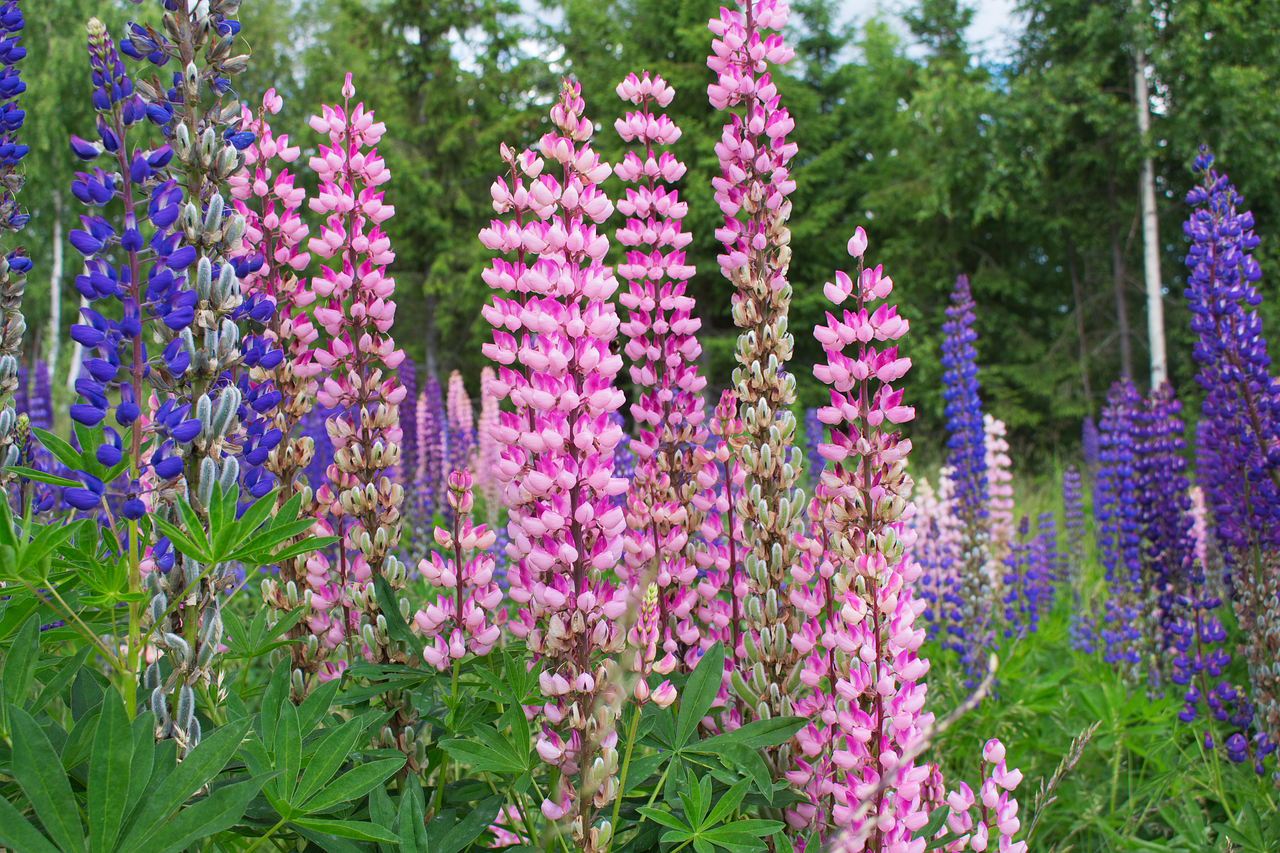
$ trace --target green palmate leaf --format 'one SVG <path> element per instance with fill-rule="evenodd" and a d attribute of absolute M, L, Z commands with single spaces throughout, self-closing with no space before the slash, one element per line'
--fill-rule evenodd
<path fill-rule="evenodd" d="M 9 716 L 13 734 L 13 765 L 11 771 L 18 784 L 31 803 L 48 836 L 66 853 L 80 853 L 84 848 L 84 838 L 78 810 L 70 784 L 59 757 L 46 734 L 31 716 L 17 706 L 9 705 Z"/>
<path fill-rule="evenodd" d="M 701 827 L 705 828 L 716 824 L 724 820 L 743 800 L 750 785 L 750 780 L 742 780 L 724 793 L 714 807 L 702 822 Z"/>
<path fill-rule="evenodd" d="M 417 774 L 410 774 L 406 788 L 401 796 L 398 816 L 399 838 L 402 853 L 428 851 L 428 836 L 425 824 L 425 808 L 423 792 Z"/>
<path fill-rule="evenodd" d="M 659 770 L 664 762 L 668 760 L 669 755 L 660 753 L 653 755 L 633 758 L 628 768 L 626 783 L 628 790 L 619 794 L 624 797 L 629 795 L 650 778 Z"/>
<path fill-rule="evenodd" d="M 641 806 L 638 810 L 641 815 L 657 824 L 677 830 L 681 830 L 692 832 L 692 828 L 681 821 L 676 816 L 669 812 L 653 807 L 645 806 Z"/>
<path fill-rule="evenodd" d="M 185 497 L 177 496 L 177 503 L 186 530 L 200 549 L 206 553 L 210 553 L 212 548 L 198 515 Z M 153 516 L 153 521 L 157 518 Z"/>
<path fill-rule="evenodd" d="M 488 798 L 480 803 L 461 821 L 446 833 L 440 841 L 432 847 L 432 853 L 457 853 L 470 845 L 486 830 L 491 826 L 502 808 L 503 797 L 499 795 Z"/>
<path fill-rule="evenodd" d="M 371 791 L 368 802 L 369 812 L 371 821 L 392 832 L 397 832 L 397 814 L 393 803 L 384 786 L 375 786 Z M 395 843 L 381 843 L 378 849 L 384 853 L 395 853 Z"/>
<path fill-rule="evenodd" d="M 58 853 L 58 849 L 27 821 L 8 800 L 0 797 L 0 844 L 14 853 Z"/>
<path fill-rule="evenodd" d="M 151 778 L 158 750 L 154 742 L 154 716 L 150 710 L 139 714 L 132 722 L 131 729 L 133 744 L 133 752 L 130 769 L 130 777 L 126 801 L 126 813 L 133 809 L 147 787 Z"/>
<path fill-rule="evenodd" d="M 275 767 L 283 772 L 275 784 L 279 797 L 292 807 L 294 805 L 293 796 L 301 769 L 302 757 L 302 737 L 296 708 L 289 701 L 280 710 L 274 748 Z"/>
<path fill-rule="evenodd" d="M 40 656 L 39 641 L 39 620 L 37 615 L 32 615 L 26 619 L 8 651 L 0 678 L 3 684 L 3 702 L 20 707 L 25 706 Z"/>
<path fill-rule="evenodd" d="M 234 721 L 204 736 L 202 740 L 177 766 L 170 769 L 165 757 L 157 756 L 156 767 L 160 773 L 166 774 L 153 791 L 144 794 L 125 830 L 125 836 L 118 848 L 122 851 L 138 850 L 159 832 L 181 805 L 222 771 L 238 749 L 249 728 L 250 720 Z"/>
<path fill-rule="evenodd" d="M 33 481 L 64 488 L 69 487 L 73 488 L 83 486 L 81 482 L 58 476 L 33 469 L 20 466 L 12 466 L 3 468 L 4 472 L 15 474 Z"/>
<path fill-rule="evenodd" d="M 403 758 L 378 759 L 358 766 L 340 776 L 300 807 L 308 814 L 317 814 L 326 812 L 340 804 L 363 796 L 376 786 L 384 782 L 404 766 Z"/>
<path fill-rule="evenodd" d="M 301 731 L 310 733 L 332 705 L 341 683 L 339 679 L 333 679 L 314 689 L 298 707 L 299 724 Z"/>
<path fill-rule="evenodd" d="M 291 660 L 285 659 L 276 666 L 262 698 L 262 710 L 260 716 L 263 744 L 274 744 L 279 717 L 284 704 L 288 703 L 291 673 Z"/>
<path fill-rule="evenodd" d="M 292 800 L 299 803 L 304 802 L 329 781 L 348 758 L 364 728 L 359 719 L 354 719 L 340 726 L 326 731 L 316 743 L 313 757 L 307 765 Z"/>
<path fill-rule="evenodd" d="M 125 813 L 130 784 L 134 744 L 133 733 L 120 696 L 113 687 L 108 690 L 96 725 L 90 758 L 87 805 L 90 845 L 91 851 L 108 851 L 113 849 Z"/>
<path fill-rule="evenodd" d="M 740 743 L 722 743 L 711 754 L 715 754 L 728 769 L 749 775 L 756 785 L 757 790 L 772 804 L 773 794 L 772 777 L 763 759 L 757 751 Z M 696 752 L 703 753 L 701 748 Z"/>
<path fill-rule="evenodd" d="M 389 632 L 392 638 L 405 643 L 421 657 L 423 648 L 419 639 L 409 628 L 407 624 L 401 616 L 396 596 L 389 583 L 382 574 L 378 572 L 373 579 L 379 608 L 386 618 Z"/>
<path fill-rule="evenodd" d="M 311 842 L 326 853 L 368 853 L 367 848 L 357 845 L 350 841 L 336 836 L 304 828 L 294 824 L 292 827 L 297 833 Z M 396 845 L 384 842 L 379 844 L 378 849 L 387 853 L 396 853 Z"/>
<path fill-rule="evenodd" d="M 93 650 L 91 646 L 85 645 L 73 656 L 60 665 L 54 676 L 47 681 L 29 710 L 32 715 L 36 715 L 54 698 L 60 696 L 72 682 L 86 659 Z"/>
<path fill-rule="evenodd" d="M 236 542 L 237 545 L 254 532 L 265 522 L 269 519 L 273 507 L 279 490 L 275 489 L 257 500 L 248 507 L 240 517 L 239 521 L 243 531 L 242 538 Z"/>
<path fill-rule="evenodd" d="M 249 804 L 270 777 L 264 775 L 219 787 L 208 796 L 181 809 L 176 816 L 147 842 L 147 846 L 137 853 L 175 853 L 186 848 L 194 841 L 209 838 L 234 826 L 243 816 Z"/>
<path fill-rule="evenodd" d="M 197 542 L 195 538 L 189 536 L 180 528 L 157 516 L 153 516 L 151 520 L 153 524 L 171 543 L 178 552 L 204 563 L 211 563 L 214 558 L 208 545 Z"/>
<path fill-rule="evenodd" d="M 719 691 L 723 674 L 725 655 L 722 643 L 718 641 L 706 651 L 683 688 L 676 728 L 674 746 L 683 746 L 693 734 L 699 721 L 707 714 Z"/>
<path fill-rule="evenodd" d="M 281 562 L 325 548 L 337 542 L 339 537 L 310 537 L 305 540 L 286 547 L 278 551 L 253 552 L 257 559 L 250 561 L 263 563 L 270 562 Z"/>
<path fill-rule="evenodd" d="M 920 838 L 929 839 L 941 829 L 950 812 L 950 806 L 944 804 L 936 808 L 930 813 L 928 821 L 923 827 L 912 833 L 912 838 Z"/>
<path fill-rule="evenodd" d="M 32 427 L 31 431 L 38 439 L 41 445 L 68 469 L 77 470 L 81 468 L 82 457 L 80 452 L 75 450 L 70 444 L 60 437 L 53 433 L 37 427 Z M 82 485 L 77 482 L 76 486 Z"/>
<path fill-rule="evenodd" d="M 484 744 L 462 739 L 453 739 L 440 742 L 440 747 L 451 757 L 480 772 L 509 773 L 520 773 L 527 769 L 527 765 L 511 755 L 500 752 Z"/>
<path fill-rule="evenodd" d="M 289 822 L 300 828 L 339 837 L 372 842 L 394 842 L 400 839 L 396 834 L 374 823 L 353 821 L 320 819 L 314 818 L 295 818 Z M 426 851 L 425 847 L 419 849 Z"/>
<path fill-rule="evenodd" d="M 715 749 L 724 743 L 738 743 L 753 749 L 765 748 L 786 743 L 808 722 L 803 717 L 790 716 L 753 721 L 733 731 L 702 740 L 697 745 L 699 749 Z"/>

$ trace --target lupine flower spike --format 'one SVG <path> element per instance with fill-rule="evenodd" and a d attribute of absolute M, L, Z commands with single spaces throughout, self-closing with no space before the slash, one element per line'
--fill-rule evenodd
<path fill-rule="evenodd" d="M 725 223 L 715 234 L 726 250 L 718 258 L 723 275 L 736 285 L 731 314 L 740 331 L 735 355 L 739 364 L 733 376 L 743 429 L 739 454 L 747 479 L 736 506 L 746 537 L 742 562 L 749 589 L 741 614 L 745 620 L 743 671 L 757 671 L 760 682 L 738 696 L 760 717 L 792 714 L 790 686 L 797 675 L 798 655 L 790 640 L 800 627 L 794 604 L 782 591 L 790 584 L 790 568 L 800 562 L 795 543 L 806 499 L 797 484 L 801 471 L 789 458 L 795 444 L 796 422 L 789 408 L 795 399 L 795 377 L 784 370 L 793 353 L 793 338 L 786 325 L 792 289 L 787 277 L 791 257 L 788 196 L 796 189 L 788 165 L 798 148 L 786 138 L 794 126 L 767 68 L 789 62 L 794 53 L 779 34 L 788 20 L 789 4 L 775 0 L 741 0 L 734 9 L 724 8 L 708 25 L 715 37 L 707 63 L 718 79 L 707 87 L 711 105 L 729 115 L 716 150 L 722 173 L 712 182 Z M 769 752 L 779 775 L 789 764 L 789 745 Z"/>
<path fill-rule="evenodd" d="M 391 177 L 376 147 L 386 129 L 363 104 L 351 105 L 355 92 L 349 73 L 342 89 L 343 105 L 326 106 L 308 121 L 312 129 L 328 138 L 308 164 L 321 178 L 319 194 L 308 202 L 313 211 L 326 216 L 318 236 L 308 240 L 311 252 L 333 262 L 310 282 L 319 300 L 313 314 L 327 335 L 314 355 L 326 372 L 317 397 L 320 405 L 335 410 L 325 424 L 335 449 L 329 470 L 330 520 L 341 537 L 337 580 L 344 596 L 341 604 L 353 610 L 352 630 L 365 658 L 377 662 L 406 662 L 409 648 L 390 637 L 373 588 L 374 577 L 383 577 L 394 593 L 404 589 L 408 572 L 394 552 L 400 540 L 403 487 L 390 478 L 400 460 L 400 408 L 406 394 L 395 373 L 404 357 L 389 334 L 395 316 L 394 281 L 384 270 L 396 257 L 379 225 L 395 213 L 377 188 Z M 409 722 L 400 708 L 390 727 L 395 739 Z"/>
<path fill-rule="evenodd" d="M 609 241 L 594 228 L 612 213 L 613 206 L 596 185 L 612 171 L 591 149 L 592 122 L 584 116 L 579 86 L 566 82 L 550 114 L 555 130 L 539 140 L 541 154 L 560 167 L 560 175 L 545 174 L 526 190 L 522 176 L 540 175 L 543 161 L 502 149 L 512 177 L 493 186 L 498 212 L 516 211 L 514 222 L 496 222 L 480 234 L 483 244 L 496 251 L 517 251 L 515 264 L 497 260 L 485 277 L 500 294 L 482 312 L 495 329 L 493 341 L 483 351 L 501 366 L 492 391 L 513 404 L 492 433 L 503 444 L 498 469 L 509 511 L 510 597 L 519 607 L 509 630 L 542 659 L 541 687 L 547 701 L 542 709 L 538 753 L 560 771 L 559 783 L 541 805 L 548 820 L 563 820 L 573 843 L 589 853 L 605 848 L 613 835 L 610 821 L 599 816 L 618 793 L 617 721 L 625 697 L 613 658 L 624 648 L 625 635 L 618 621 L 626 609 L 626 591 L 615 588 L 604 573 L 620 564 L 625 519 L 612 500 L 627 484 L 612 477 L 614 451 L 623 432 L 609 417 L 624 401 L 614 382 L 623 359 L 609 351 L 619 323 L 610 300 L 619 283 L 602 263 Z M 537 208 L 544 221 L 523 221 L 529 205 Z M 531 268 L 525 265 L 529 252 L 539 257 Z"/>
<path fill-rule="evenodd" d="M 1197 208 L 1183 229 L 1191 244 L 1186 262 L 1189 272 L 1186 295 L 1192 315 L 1191 331 L 1199 336 L 1192 355 L 1201 367 L 1197 379 L 1205 393 L 1198 450 L 1202 461 L 1198 474 L 1212 512 L 1211 523 L 1229 564 L 1235 594 L 1233 603 L 1243 639 L 1240 650 L 1248 667 L 1256 728 L 1273 745 L 1280 742 L 1280 647 L 1275 626 L 1280 625 L 1280 563 L 1274 558 L 1280 543 L 1280 457 L 1272 450 L 1280 441 L 1280 388 L 1269 373 L 1270 360 L 1258 310 L 1262 298 L 1256 287 L 1262 273 L 1251 252 L 1259 243 L 1251 212 L 1238 210 L 1243 201 L 1226 177 L 1212 169 L 1214 156 L 1203 146 L 1192 167 L 1200 183 L 1187 194 L 1187 203 Z"/>
<path fill-rule="evenodd" d="M 686 167 L 667 153 L 657 156 L 655 147 L 670 145 L 680 138 L 679 128 L 653 108 L 668 106 L 675 92 L 661 77 L 629 75 L 616 89 L 620 98 L 641 108 L 614 122 L 621 139 L 642 145 L 643 160 L 632 150 L 614 170 L 621 179 L 638 184 L 617 207 L 628 219 L 616 238 L 630 249 L 618 272 L 628 279 L 628 290 L 618 298 L 628 310 L 628 320 L 620 329 L 629 339 L 624 349 L 639 396 L 630 408 L 640 433 L 630 445 L 636 456 L 633 483 L 627 494 L 627 530 L 623 574 L 637 600 L 656 582 L 659 642 L 663 657 L 673 655 L 691 668 L 700 652 L 701 633 L 692 612 L 698 601 L 695 586 L 699 569 L 692 558 L 698 531 L 712 502 L 702 494 L 716 480 L 711 454 L 705 447 L 708 438 L 702 393 L 707 383 L 696 368 L 701 349 L 696 337 L 701 321 L 691 315 L 695 300 L 685 294 L 686 282 L 696 270 L 686 263 L 683 250 L 693 236 L 680 230 L 688 205 L 659 183 L 679 180 Z"/>
<path fill-rule="evenodd" d="M 16 63 L 24 57 L 26 52 L 15 35 L 25 26 L 18 2 L 9 2 L 0 7 L 0 41 L 6 46 L 0 61 L 0 115 L 5 132 L 0 137 L 0 161 L 0 229 L 16 234 L 26 224 L 27 216 L 20 213 L 15 196 L 22 183 L 17 167 L 29 148 L 16 140 L 24 114 L 14 99 L 25 91 Z M 21 308 L 27 274 L 32 264 L 20 248 L 5 253 L 0 260 L 0 468 L 17 464 L 21 440 L 18 415 L 13 398 L 18 388 L 18 358 L 25 331 L 25 320 Z M 8 476 L 0 473 L 0 489 L 5 486 Z"/>

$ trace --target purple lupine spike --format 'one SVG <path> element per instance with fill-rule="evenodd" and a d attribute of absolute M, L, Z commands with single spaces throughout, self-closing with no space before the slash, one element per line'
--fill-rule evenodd
<path fill-rule="evenodd" d="M 29 392 L 30 382 L 29 371 L 24 364 L 17 368 L 16 374 L 17 386 L 13 392 L 13 403 L 16 414 L 30 416 L 30 401 Z"/>
<path fill-rule="evenodd" d="M 1206 394 L 1202 406 L 1202 431 L 1198 436 L 1198 479 L 1205 490 L 1211 523 L 1231 572 L 1233 603 L 1242 637 L 1241 650 L 1248 670 L 1255 725 L 1268 743 L 1280 743 L 1280 651 L 1273 639 L 1273 626 L 1280 623 L 1280 569 L 1270 555 L 1280 546 L 1280 425 L 1280 389 L 1269 373 L 1270 360 L 1258 310 L 1262 300 L 1256 286 L 1262 272 L 1250 252 L 1259 245 L 1251 212 L 1238 210 L 1243 201 L 1225 176 L 1213 170 L 1214 157 L 1203 145 L 1192 165 L 1199 184 L 1187 194 L 1187 203 L 1196 208 L 1183 228 L 1191 243 L 1185 263 L 1190 271 L 1184 292 L 1192 315 L 1191 329 L 1198 337 L 1192 355 L 1201 368 L 1197 380 Z"/>
<path fill-rule="evenodd" d="M 53 428 L 53 409 L 51 385 L 47 361 L 37 359 L 33 371 L 33 383 L 31 395 L 29 399 L 29 415 L 31 427 L 49 430 Z"/>
<path fill-rule="evenodd" d="M 407 490 L 413 487 L 413 475 L 416 471 L 419 445 L 417 428 L 416 407 L 418 392 L 417 373 L 416 366 L 412 359 L 406 357 L 397 368 L 397 378 L 407 391 L 402 405 L 400 422 L 402 431 L 401 448 L 401 459 L 396 478 Z"/>
<path fill-rule="evenodd" d="M 952 553 L 943 555 L 944 573 L 951 577 L 955 586 L 951 616 L 957 623 L 949 628 L 946 644 L 958 652 L 966 672 L 973 673 L 983 666 L 988 639 L 993 639 L 991 624 L 996 614 L 996 584 L 992 582 L 1002 571 L 991 562 L 985 425 L 977 375 L 974 322 L 975 308 L 967 276 L 961 274 L 955 282 L 943 327 L 942 359 L 945 408 L 948 433 L 948 475 L 951 481 L 949 512 L 955 523 Z"/>
<path fill-rule="evenodd" d="M 1094 511 L 1098 526 L 1098 545 L 1110 591 L 1101 633 L 1105 646 L 1104 659 L 1126 671 L 1136 680 L 1136 668 L 1142 658 L 1138 646 L 1142 636 L 1136 625 L 1141 615 L 1137 600 L 1140 593 L 1140 539 L 1134 452 L 1137 414 L 1142 402 L 1128 378 L 1122 378 L 1111 386 L 1099 425 L 1100 449 Z"/>
<path fill-rule="evenodd" d="M 816 484 L 827 462 L 816 449 L 825 439 L 825 428 L 818 418 L 818 408 L 807 408 L 805 412 L 805 457 L 808 464 L 811 483 Z"/>
<path fill-rule="evenodd" d="M 628 441 L 622 441 L 615 447 L 613 461 L 612 477 L 624 479 L 630 482 L 635 476 L 636 457 Z M 612 411 L 608 416 L 611 423 L 623 428 L 625 436 L 625 419 L 619 411 Z M 615 506 L 622 508 L 626 507 L 627 494 L 625 492 L 614 497 L 612 501 Z"/>
<path fill-rule="evenodd" d="M 1100 462 L 1100 444 L 1098 428 L 1091 414 L 1086 414 L 1082 422 L 1082 455 L 1086 469 L 1091 473 L 1096 472 Z"/>
<path fill-rule="evenodd" d="M 414 480 L 420 512 L 428 522 L 433 517 L 444 492 L 444 484 L 448 431 L 441 388 L 437 378 L 433 375 L 429 375 L 419 396 L 416 410 L 419 447 L 417 468 Z"/>
<path fill-rule="evenodd" d="M 1062 492 L 1067 544 L 1065 559 L 1067 573 L 1066 577 L 1071 580 L 1073 589 L 1075 588 L 1083 559 L 1084 518 L 1080 472 L 1073 466 L 1068 466 L 1062 476 Z"/>

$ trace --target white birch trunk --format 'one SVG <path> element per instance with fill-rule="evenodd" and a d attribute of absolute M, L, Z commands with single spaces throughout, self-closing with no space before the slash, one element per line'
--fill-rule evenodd
<path fill-rule="evenodd" d="M 1140 199 L 1143 229 L 1144 263 L 1150 361 L 1150 380 L 1152 389 L 1167 381 L 1167 363 L 1164 328 L 1158 225 L 1155 194 L 1153 162 L 1149 157 L 1144 159 L 1140 176 Z M 1135 50 L 1134 65 L 1134 96 L 1139 134 L 1145 149 L 1150 128 L 1149 92 L 1145 75 L 1145 55 L 1140 46 Z M 1134 0 L 1134 9 L 1145 15 L 1143 0 Z"/>

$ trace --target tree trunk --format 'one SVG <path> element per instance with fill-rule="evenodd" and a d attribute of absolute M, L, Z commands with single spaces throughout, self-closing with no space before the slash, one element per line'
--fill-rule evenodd
<path fill-rule="evenodd" d="M 74 391 L 76 381 L 79 377 L 84 355 L 82 346 L 79 342 L 75 342 L 68 372 L 67 385 L 68 389 Z M 89 304 L 87 299 L 81 296 L 80 303 L 80 308 L 88 307 Z"/>
<path fill-rule="evenodd" d="M 60 335 L 62 322 L 61 311 L 61 283 L 63 271 L 63 241 L 61 217 L 63 213 L 60 190 L 55 189 L 52 193 L 53 222 L 52 233 L 52 262 L 50 274 L 50 323 L 47 356 L 48 368 L 51 382 L 56 379 L 61 340 Z"/>
<path fill-rule="evenodd" d="M 1133 379 L 1133 368 L 1129 325 L 1124 287 L 1123 253 L 1121 248 L 1117 221 L 1118 213 L 1115 188 L 1114 171 L 1109 171 L 1107 181 L 1109 208 L 1109 227 L 1112 255 L 1113 277 L 1116 302 L 1116 314 L 1119 333 L 1119 343 L 1122 375 Z"/>
<path fill-rule="evenodd" d="M 1080 285 L 1076 272 L 1073 248 L 1068 238 L 1067 247 L 1068 267 L 1072 285 L 1075 305 L 1076 320 L 1079 343 L 1079 358 L 1083 392 L 1086 399 L 1088 411 L 1092 413 L 1092 395 L 1087 364 L 1088 360 Z"/>
<path fill-rule="evenodd" d="M 1164 327 L 1157 212 L 1155 195 L 1153 161 L 1148 157 L 1143 160 L 1140 178 L 1140 186 L 1143 233 L 1145 280 L 1150 361 L 1151 388 L 1157 388 L 1168 379 Z M 1145 73 L 1145 54 L 1141 47 L 1142 41 L 1136 38 L 1133 77 L 1138 129 L 1142 145 L 1145 150 L 1150 127 L 1149 95 Z M 1134 0 L 1135 11 L 1144 14 L 1143 0 Z"/>

